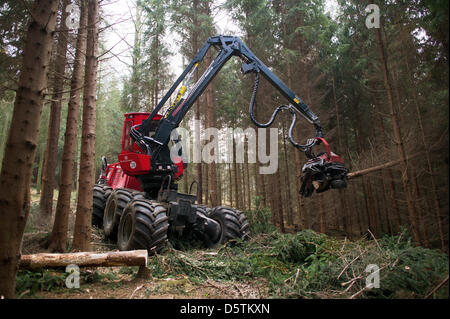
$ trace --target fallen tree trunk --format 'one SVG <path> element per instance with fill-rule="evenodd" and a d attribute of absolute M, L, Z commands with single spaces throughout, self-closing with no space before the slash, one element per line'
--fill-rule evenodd
<path fill-rule="evenodd" d="M 90 267 L 127 266 L 147 266 L 148 253 L 147 250 L 135 250 L 133 251 L 122 251 L 101 253 L 93 252 L 85 252 L 61 254 L 53 254 L 45 253 L 26 255 L 22 255 L 20 260 L 19 267 L 21 269 L 34 269 L 47 268 L 64 267 L 71 264 L 74 264 L 80 267 Z"/>

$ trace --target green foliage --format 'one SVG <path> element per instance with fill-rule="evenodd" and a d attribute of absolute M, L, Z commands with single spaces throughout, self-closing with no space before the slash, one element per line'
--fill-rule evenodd
<path fill-rule="evenodd" d="M 234 247 L 223 246 L 217 251 L 204 251 L 192 250 L 184 252 L 172 249 L 166 254 L 151 259 L 149 265 L 153 275 L 160 278 L 186 274 L 194 283 L 207 279 L 226 281 L 242 281 L 266 279 L 271 297 L 280 298 L 348 298 L 354 296 L 360 298 L 424 298 L 448 273 L 448 260 L 446 255 L 437 251 L 411 245 L 411 240 L 404 235 L 400 237 L 385 237 L 377 242 L 364 240 L 358 242 L 340 241 L 310 230 L 306 230 L 293 234 L 282 234 L 275 232 L 259 235 L 247 242 L 241 242 Z M 365 280 L 368 275 L 365 268 L 370 264 L 376 264 L 380 269 L 380 288 L 365 289 Z M 448 296 L 448 291 L 443 290 L 438 297 Z"/>
<path fill-rule="evenodd" d="M 256 209 L 244 212 L 244 213 L 248 220 L 250 227 L 250 231 L 252 235 L 274 232 L 276 228 L 270 221 L 272 214 L 269 208 L 260 206 L 261 199 L 259 197 L 255 197 L 255 203 Z"/>
<path fill-rule="evenodd" d="M 12 1 L 0 0 L 0 99 L 8 98 L 13 93 L 10 90 L 16 89 L 23 51 L 25 35 L 28 26 L 29 14 L 29 4 L 25 1 Z"/>
<path fill-rule="evenodd" d="M 112 281 L 117 279 L 117 276 L 112 272 L 107 272 L 103 273 L 98 271 L 99 270 L 95 270 L 93 271 L 89 271 L 81 272 L 80 275 L 80 279 L 84 282 L 90 284 L 88 283 L 93 283 L 105 281 Z"/>
<path fill-rule="evenodd" d="M 138 272 L 139 267 L 138 266 L 134 267 L 130 267 L 129 266 L 125 267 L 121 267 L 119 271 L 119 274 L 125 274 L 132 275 L 136 275 Z"/>
<path fill-rule="evenodd" d="M 16 297 L 31 296 L 43 291 L 47 292 L 56 291 L 63 289 L 74 289 L 66 287 L 66 279 L 69 274 L 61 270 L 38 270 L 34 271 L 30 270 L 22 270 L 17 273 L 16 280 Z M 80 287 L 83 285 L 97 283 L 104 283 L 109 285 L 113 288 L 121 287 L 121 283 L 115 282 L 118 278 L 115 272 L 110 271 L 106 272 L 101 272 L 97 270 L 92 271 L 90 270 L 81 270 L 80 275 Z M 127 270 L 121 269 L 118 274 L 137 274 L 137 267 L 123 267 L 128 269 Z"/>
<path fill-rule="evenodd" d="M 157 104 L 164 94 L 166 89 L 171 85 L 173 76 L 171 72 L 169 58 L 172 54 L 166 41 L 169 22 L 169 4 L 158 0 L 152 0 L 150 1 L 137 1 L 136 6 L 135 37 L 132 55 L 132 64 L 130 68 L 130 75 L 124 78 L 123 84 L 123 88 L 120 101 L 120 105 L 123 112 L 151 111 Z"/>
<path fill-rule="evenodd" d="M 119 106 L 120 96 L 120 92 L 118 80 L 113 77 L 105 82 L 98 88 L 98 92 L 96 112 L 96 141 L 95 145 L 96 161 L 95 165 L 96 169 L 96 172 L 99 172 L 101 167 L 101 156 L 106 156 L 109 163 L 117 162 L 117 157 L 121 150 L 122 132 L 124 117 L 123 113 Z"/>
<path fill-rule="evenodd" d="M 37 292 L 42 291 L 51 291 L 57 288 L 65 287 L 65 279 L 67 276 L 67 274 L 46 270 L 40 271 L 35 271 L 26 270 L 17 272 L 16 283 L 16 296 L 27 295 L 33 295 Z"/>
<path fill-rule="evenodd" d="M 278 258 L 283 262 L 296 263 L 300 263 L 304 262 L 314 254 L 317 253 L 317 248 L 325 243 L 326 235 L 318 234 L 311 230 L 305 230 L 298 233 L 294 236 L 286 234 L 284 235 L 279 235 L 273 242 L 273 251 L 278 254 Z"/>

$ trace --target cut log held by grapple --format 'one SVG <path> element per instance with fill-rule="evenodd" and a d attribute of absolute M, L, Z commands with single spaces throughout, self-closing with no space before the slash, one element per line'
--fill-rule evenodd
<path fill-rule="evenodd" d="M 401 163 L 401 160 L 395 160 L 383 164 L 353 172 L 349 173 L 348 175 L 348 179 L 349 179 L 362 176 L 371 173 L 394 166 Z M 409 156 L 407 159 L 408 160 L 412 159 L 419 156 L 419 155 L 423 155 L 423 151 Z"/>
<path fill-rule="evenodd" d="M 43 253 L 26 255 L 22 255 L 20 260 L 19 267 L 21 269 L 32 269 L 49 268 L 64 267 L 71 264 L 74 264 L 80 267 L 98 267 L 121 266 L 147 266 L 148 253 L 147 250 L 135 250 L 133 251 L 118 251 L 101 253 L 95 252 L 83 252 L 75 253 L 57 254 Z"/>

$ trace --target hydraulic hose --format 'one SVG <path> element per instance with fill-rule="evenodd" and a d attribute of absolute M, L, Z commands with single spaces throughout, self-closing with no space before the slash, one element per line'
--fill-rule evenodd
<path fill-rule="evenodd" d="M 260 73 L 256 72 L 254 85 L 251 98 L 249 107 L 249 111 L 250 117 L 252 121 L 257 127 L 266 128 L 272 125 L 279 111 L 284 110 L 289 110 L 293 117 L 288 133 L 288 137 L 293 146 L 304 152 L 306 152 L 307 156 L 311 158 L 309 150 L 318 142 L 315 138 L 311 139 L 308 139 L 307 144 L 300 144 L 295 141 L 292 135 L 294 127 L 296 123 L 297 118 L 295 109 L 291 104 L 287 105 L 281 105 L 276 108 L 268 122 L 264 123 L 261 123 L 256 120 L 254 114 L 254 106 L 259 85 L 259 74 Z"/>

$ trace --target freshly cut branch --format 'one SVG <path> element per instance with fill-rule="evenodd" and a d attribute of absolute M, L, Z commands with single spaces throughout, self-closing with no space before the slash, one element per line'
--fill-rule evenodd
<path fill-rule="evenodd" d="M 45 253 L 26 255 L 22 255 L 20 260 L 19 267 L 21 269 L 34 269 L 60 267 L 64 267 L 71 264 L 74 264 L 80 267 L 127 266 L 147 266 L 148 253 L 147 250 L 135 250 L 133 251 L 107 252 L 105 253 L 89 252 L 85 252 L 61 254 L 53 254 Z"/>

